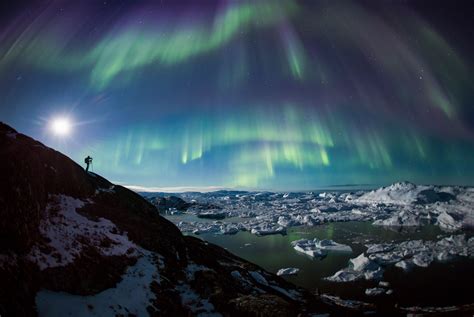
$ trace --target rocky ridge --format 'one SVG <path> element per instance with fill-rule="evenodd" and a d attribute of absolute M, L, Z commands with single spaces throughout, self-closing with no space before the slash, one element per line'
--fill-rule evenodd
<path fill-rule="evenodd" d="M 66 156 L 16 131 L 5 124 L 0 124 L 0 213 L 0 316 L 65 315 L 70 312 L 84 312 L 90 315 L 203 315 L 276 316 L 307 315 L 317 312 L 334 312 L 334 308 L 324 303 L 316 296 L 287 282 L 281 278 L 218 247 L 195 238 L 182 235 L 178 228 L 159 215 L 155 207 L 137 194 L 123 187 L 111 183 L 94 173 L 88 173 Z"/>

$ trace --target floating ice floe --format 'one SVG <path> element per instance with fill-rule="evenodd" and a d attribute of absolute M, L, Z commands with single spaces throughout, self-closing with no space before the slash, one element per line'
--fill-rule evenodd
<path fill-rule="evenodd" d="M 383 288 L 377 287 L 373 288 L 369 288 L 365 290 L 365 295 L 370 296 L 377 296 L 381 295 L 386 294 L 387 290 Z"/>
<path fill-rule="evenodd" d="M 219 220 L 223 219 L 227 217 L 227 212 L 218 210 L 210 210 L 212 211 L 207 211 L 198 213 L 197 216 L 198 218 L 213 219 L 219 219 Z"/>
<path fill-rule="evenodd" d="M 180 230 L 184 232 L 191 232 L 196 235 L 205 234 L 235 234 L 242 230 L 245 230 L 245 228 L 242 228 L 242 224 L 236 223 L 225 223 L 218 221 L 200 223 L 188 222 L 184 222 L 182 221 L 176 224 Z"/>
<path fill-rule="evenodd" d="M 202 218 L 197 221 L 175 221 L 182 232 L 225 234 L 233 234 L 239 231 L 247 231 L 257 235 L 284 234 L 288 228 L 299 226 L 315 226 L 330 222 L 369 221 L 375 225 L 391 227 L 416 227 L 434 223 L 444 230 L 451 231 L 474 227 L 474 188 L 462 187 L 445 187 L 426 185 L 416 185 L 405 181 L 371 191 L 360 191 L 349 193 L 303 193 L 237 192 L 185 193 L 179 194 L 182 199 L 196 204 L 185 212 Z M 224 215 L 236 221 L 216 222 L 214 218 L 219 218 Z M 173 221 L 173 215 L 167 218 Z"/>
<path fill-rule="evenodd" d="M 392 265 L 407 271 L 415 266 L 422 267 L 427 267 L 434 261 L 446 261 L 458 256 L 469 257 L 474 256 L 474 238 L 466 239 L 465 235 L 454 235 L 435 241 L 411 240 L 398 243 L 389 243 L 368 245 L 367 251 L 361 254 L 356 258 L 350 260 L 348 267 L 337 272 L 326 279 L 334 282 L 348 282 L 362 279 L 371 280 L 380 280 L 383 275 L 383 268 Z"/>
<path fill-rule="evenodd" d="M 441 314 L 446 315 L 448 312 L 449 316 L 454 316 L 463 315 L 470 316 L 469 312 L 472 312 L 474 309 L 474 302 L 469 304 L 454 306 L 435 307 L 431 306 L 423 307 L 418 306 L 406 307 L 400 307 L 401 310 L 408 312 L 407 316 L 418 316 L 418 314 L 424 315 L 425 314 L 431 315 L 434 314 L 439 315 L 437 314 Z M 456 313 L 456 315 L 451 314 Z"/>
<path fill-rule="evenodd" d="M 337 296 L 330 295 L 326 294 L 324 294 L 319 297 L 322 301 L 331 305 L 335 305 L 355 310 L 363 310 L 374 309 L 375 305 L 368 303 L 362 302 L 362 301 L 343 299 Z"/>
<path fill-rule="evenodd" d="M 351 246 L 346 245 L 337 243 L 332 240 L 325 239 L 321 240 L 315 238 L 313 239 L 302 239 L 294 241 L 291 243 L 294 249 L 299 252 L 308 255 L 312 257 L 321 257 L 326 255 L 328 251 L 343 252 L 352 252 Z"/>
<path fill-rule="evenodd" d="M 257 235 L 262 236 L 266 235 L 279 234 L 286 234 L 286 228 L 285 228 L 281 226 L 276 226 L 269 224 L 262 224 L 258 226 L 251 229 L 251 233 Z"/>
<path fill-rule="evenodd" d="M 384 281 L 380 281 L 378 285 L 380 286 L 378 287 L 382 287 L 387 288 L 390 286 L 389 282 Z"/>
<path fill-rule="evenodd" d="M 403 210 L 394 214 L 389 218 L 383 220 L 381 219 L 374 221 L 372 225 L 388 226 L 392 226 L 396 227 L 403 226 L 421 226 L 422 223 L 420 215 L 412 212 L 408 210 Z"/>
<path fill-rule="evenodd" d="M 332 276 L 325 279 L 332 282 L 348 282 L 355 281 L 363 279 L 370 280 L 380 280 L 383 275 L 383 270 L 377 262 L 372 261 L 362 253 L 357 257 L 349 260 L 349 264 L 348 268 L 341 270 L 337 272 Z"/>
<path fill-rule="evenodd" d="M 365 295 L 370 296 L 389 295 L 393 294 L 393 290 L 387 288 L 391 285 L 387 282 L 385 281 L 381 281 L 378 283 L 378 287 L 370 288 L 366 289 L 365 291 Z"/>
<path fill-rule="evenodd" d="M 287 275 L 295 275 L 301 270 L 297 268 L 283 268 L 279 270 L 278 270 L 277 274 L 278 276 Z"/>

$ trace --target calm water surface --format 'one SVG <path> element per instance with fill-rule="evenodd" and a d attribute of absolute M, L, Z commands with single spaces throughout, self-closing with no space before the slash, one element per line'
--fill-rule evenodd
<path fill-rule="evenodd" d="M 247 232 L 240 232 L 234 235 L 226 235 L 204 234 L 197 237 L 223 247 L 231 252 L 268 270 L 275 273 L 280 269 L 286 267 L 295 267 L 301 269 L 297 276 L 284 276 L 288 281 L 311 290 L 317 289 L 321 292 L 335 294 L 345 298 L 369 300 L 364 293 L 365 289 L 369 287 L 375 287 L 377 283 L 368 281 L 345 283 L 336 283 L 326 282 L 322 278 L 332 275 L 339 270 L 347 266 L 348 260 L 357 256 L 367 249 L 363 244 L 409 240 L 414 239 L 435 240 L 448 234 L 442 232 L 437 226 L 429 225 L 416 229 L 399 231 L 378 226 L 374 226 L 367 222 L 343 222 L 339 223 L 331 223 L 314 227 L 297 227 L 289 229 L 287 235 L 272 235 L 259 237 Z M 427 268 L 415 268 L 410 272 L 406 273 L 399 269 L 393 267 L 386 270 L 383 279 L 389 282 L 395 293 L 389 297 L 370 298 L 371 301 L 397 303 L 401 305 L 434 305 L 439 306 L 470 303 L 474 302 L 474 259 L 461 259 L 445 263 L 434 262 Z M 309 239 L 315 238 L 324 239 L 331 239 L 339 243 L 350 245 L 354 252 L 345 253 L 331 252 L 323 259 L 313 258 L 297 252 L 291 247 L 291 242 L 302 238 Z M 186 215 L 179 216 L 168 216 L 167 218 L 175 222 L 182 220 L 189 221 L 197 221 L 197 217 Z"/>

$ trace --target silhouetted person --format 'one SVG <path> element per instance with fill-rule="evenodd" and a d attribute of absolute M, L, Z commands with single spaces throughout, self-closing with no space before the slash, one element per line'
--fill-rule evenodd
<path fill-rule="evenodd" d="M 86 172 L 88 172 L 90 164 L 92 164 L 92 159 L 93 161 L 92 157 L 88 156 L 87 156 L 84 161 L 86 164 Z"/>

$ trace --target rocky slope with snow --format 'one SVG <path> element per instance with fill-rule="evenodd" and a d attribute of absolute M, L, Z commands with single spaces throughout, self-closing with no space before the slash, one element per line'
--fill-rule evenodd
<path fill-rule="evenodd" d="M 114 185 L 98 175 L 86 172 L 67 157 L 16 131 L 4 124 L 0 124 L 0 274 L 0 316 L 50 316 L 81 315 L 109 316 L 120 315 L 192 315 L 211 316 L 230 315 L 287 316 L 320 312 L 329 312 L 333 309 L 314 296 L 253 264 L 239 258 L 221 248 L 192 237 L 183 236 L 177 227 L 159 215 L 155 207 L 138 195 L 121 186 Z"/>

